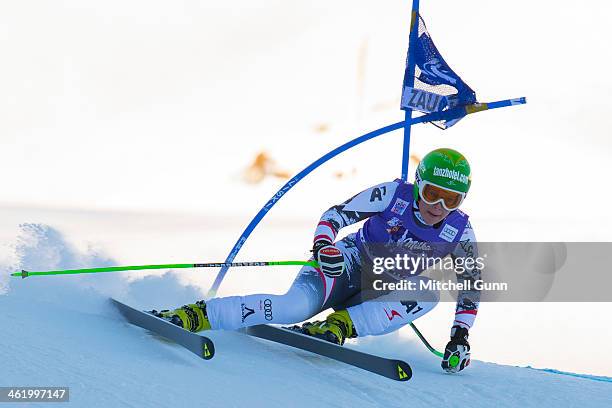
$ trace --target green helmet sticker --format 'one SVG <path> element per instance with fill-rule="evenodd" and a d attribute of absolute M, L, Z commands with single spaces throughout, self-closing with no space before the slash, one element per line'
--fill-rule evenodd
<path fill-rule="evenodd" d="M 415 179 L 415 201 L 418 197 L 418 184 L 422 181 L 426 181 L 439 187 L 464 193 L 468 192 L 471 182 L 471 173 L 470 166 L 466 158 L 460 153 L 452 149 L 446 148 L 440 148 L 429 153 L 422 159 L 417 168 Z"/>

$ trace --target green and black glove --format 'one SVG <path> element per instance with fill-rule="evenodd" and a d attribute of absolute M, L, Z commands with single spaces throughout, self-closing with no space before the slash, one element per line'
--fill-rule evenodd
<path fill-rule="evenodd" d="M 444 370 L 449 373 L 456 373 L 466 368 L 470 363 L 470 346 L 468 342 L 468 338 L 469 334 L 467 329 L 459 326 L 453 326 L 451 332 L 451 339 L 446 346 L 443 359 L 441 365 Z"/>

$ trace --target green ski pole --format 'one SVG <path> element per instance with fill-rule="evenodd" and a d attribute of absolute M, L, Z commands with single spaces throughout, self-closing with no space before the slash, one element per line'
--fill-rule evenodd
<path fill-rule="evenodd" d="M 427 341 L 423 335 L 416 326 L 412 323 L 410 323 L 410 325 L 415 332 L 419 338 L 428 349 L 430 351 L 435 355 L 443 359 L 444 355 L 445 354 L 438 351 Z"/>
<path fill-rule="evenodd" d="M 142 270 L 171 269 L 203 268 L 253 266 L 284 266 L 305 265 L 319 267 L 315 261 L 262 261 L 260 262 L 242 262 L 220 263 L 195 263 L 173 264 L 146 265 L 126 266 L 91 268 L 63 270 L 41 271 L 34 272 L 23 270 L 11 274 L 11 276 L 25 278 L 31 276 L 56 275 L 63 275 L 112 272 Z"/>

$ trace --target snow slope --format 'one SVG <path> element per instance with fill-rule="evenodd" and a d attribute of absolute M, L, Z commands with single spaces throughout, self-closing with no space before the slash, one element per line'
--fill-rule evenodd
<path fill-rule="evenodd" d="M 116 296 L 140 308 L 170 306 L 193 300 L 202 294 L 196 287 L 180 285 L 174 273 L 129 281 L 119 274 L 43 278 L 13 279 L 5 295 L 0 295 L 0 386 L 23 386 L 28 385 L 69 386 L 71 390 L 71 406 L 85 407 L 254 406 L 307 406 L 374 407 L 381 406 L 510 407 L 514 406 L 561 407 L 569 406 L 608 407 L 612 398 L 612 377 L 583 378 L 538 370 L 474 361 L 472 367 L 458 375 L 446 375 L 440 370 L 437 358 L 428 353 L 413 336 L 407 339 L 396 333 L 383 337 L 362 339 L 351 347 L 404 359 L 412 364 L 415 374 L 409 383 L 394 382 L 321 357 L 233 332 L 213 332 L 210 336 L 216 342 L 217 356 L 207 363 L 178 346 L 160 340 L 125 322 L 108 302 L 108 295 Z M 34 242 L 19 242 L 16 247 L 18 258 L 12 265 L 3 265 L 2 275 L 12 268 L 41 266 L 68 267 L 110 264 L 113 260 L 94 251 L 79 252 L 61 244 L 61 238 L 48 230 Z"/>
<path fill-rule="evenodd" d="M 361 341 L 357 348 L 408 360 L 416 373 L 410 383 L 394 382 L 327 359 L 232 332 L 213 333 L 218 355 L 207 363 L 178 346 L 158 340 L 139 328 L 128 325 L 106 301 L 103 295 L 56 280 L 53 284 L 24 286 L 0 298 L 0 325 L 4 328 L 0 346 L 3 354 L 0 379 L 3 386 L 48 385 L 71 387 L 71 406 L 93 407 L 244 406 L 311 406 L 315 403 L 324 406 L 410 406 L 414 407 L 447 406 L 500 407 L 561 407 L 565 406 L 608 407 L 612 398 L 612 383 L 475 361 L 470 369 L 459 375 L 443 375 L 435 357 L 429 354 L 414 340 L 407 343 L 393 335 Z M 35 295 L 39 289 L 61 294 L 62 300 L 44 296 L 40 300 Z M 169 283 L 155 277 L 159 286 Z"/>

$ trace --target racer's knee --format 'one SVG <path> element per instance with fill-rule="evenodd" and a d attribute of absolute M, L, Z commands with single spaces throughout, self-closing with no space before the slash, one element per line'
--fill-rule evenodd
<path fill-rule="evenodd" d="M 394 291 L 373 299 L 351 307 L 347 309 L 359 336 L 386 334 L 402 327 L 423 316 L 434 308 L 439 301 L 439 295 L 438 291 L 425 289 L 429 286 L 422 286 L 416 285 L 417 290 Z M 427 278 L 416 277 L 417 284 L 421 281 L 426 282 Z"/>

